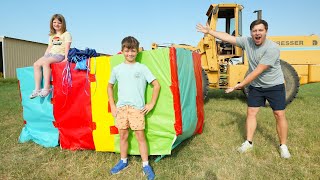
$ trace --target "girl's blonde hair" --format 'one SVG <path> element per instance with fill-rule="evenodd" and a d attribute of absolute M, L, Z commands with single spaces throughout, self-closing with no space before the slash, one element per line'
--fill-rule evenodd
<path fill-rule="evenodd" d="M 61 33 L 62 33 L 66 32 L 67 28 L 66 30 L 66 22 L 64 17 L 62 16 L 64 15 L 58 14 L 54 14 L 51 19 L 50 22 L 50 31 L 49 36 L 54 35 L 52 34 L 56 34 L 56 32 L 54 28 L 53 27 L 53 21 L 56 19 L 60 21 L 62 26 L 61 29 Z"/>

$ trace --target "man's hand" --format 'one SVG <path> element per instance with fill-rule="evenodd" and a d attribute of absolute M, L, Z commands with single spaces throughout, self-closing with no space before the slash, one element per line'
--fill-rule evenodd
<path fill-rule="evenodd" d="M 233 92 L 233 91 L 238 89 L 242 89 L 243 87 L 240 82 L 239 84 L 237 84 L 233 87 L 229 88 L 225 90 L 225 93 L 229 93 Z"/>
<path fill-rule="evenodd" d="M 154 105 L 155 104 L 148 103 L 150 104 L 146 104 L 145 106 L 141 111 L 142 113 L 146 115 L 148 113 L 153 109 Z"/>
<path fill-rule="evenodd" d="M 210 28 L 207 22 L 206 26 L 204 26 L 201 24 L 197 24 L 196 28 L 198 32 L 201 32 L 205 34 L 208 34 L 210 30 Z"/>

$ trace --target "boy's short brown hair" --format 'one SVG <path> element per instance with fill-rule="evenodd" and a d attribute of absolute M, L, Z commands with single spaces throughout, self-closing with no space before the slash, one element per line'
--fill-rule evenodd
<path fill-rule="evenodd" d="M 135 38 L 131 36 L 127 36 L 129 37 L 125 37 L 122 41 L 121 43 L 122 45 L 121 51 L 122 50 L 125 48 L 132 49 L 137 49 L 135 50 L 139 51 L 139 41 Z"/>

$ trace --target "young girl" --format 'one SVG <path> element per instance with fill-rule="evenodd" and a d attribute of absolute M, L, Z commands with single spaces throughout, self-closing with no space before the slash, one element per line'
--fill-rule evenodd
<path fill-rule="evenodd" d="M 68 51 L 69 51 L 72 40 L 71 34 L 66 31 L 66 22 L 64 18 L 61 14 L 54 14 L 51 19 L 50 24 L 50 30 L 48 47 L 43 57 L 37 60 L 34 64 L 34 70 L 35 88 L 30 96 L 31 100 L 32 99 L 38 96 L 42 97 L 46 97 L 51 92 L 50 85 L 51 73 L 50 64 L 59 62 L 63 61 L 67 61 Z M 41 89 L 42 71 L 43 71 L 44 84 L 43 89 Z"/>

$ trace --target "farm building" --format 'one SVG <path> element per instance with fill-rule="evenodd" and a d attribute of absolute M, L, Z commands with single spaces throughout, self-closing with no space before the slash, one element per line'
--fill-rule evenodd
<path fill-rule="evenodd" d="M 47 44 L 20 39 L 4 36 L 0 36 L 0 78 L 16 78 L 16 68 L 19 68 L 28 66 L 32 66 L 35 61 L 43 55 L 47 47 Z"/>

